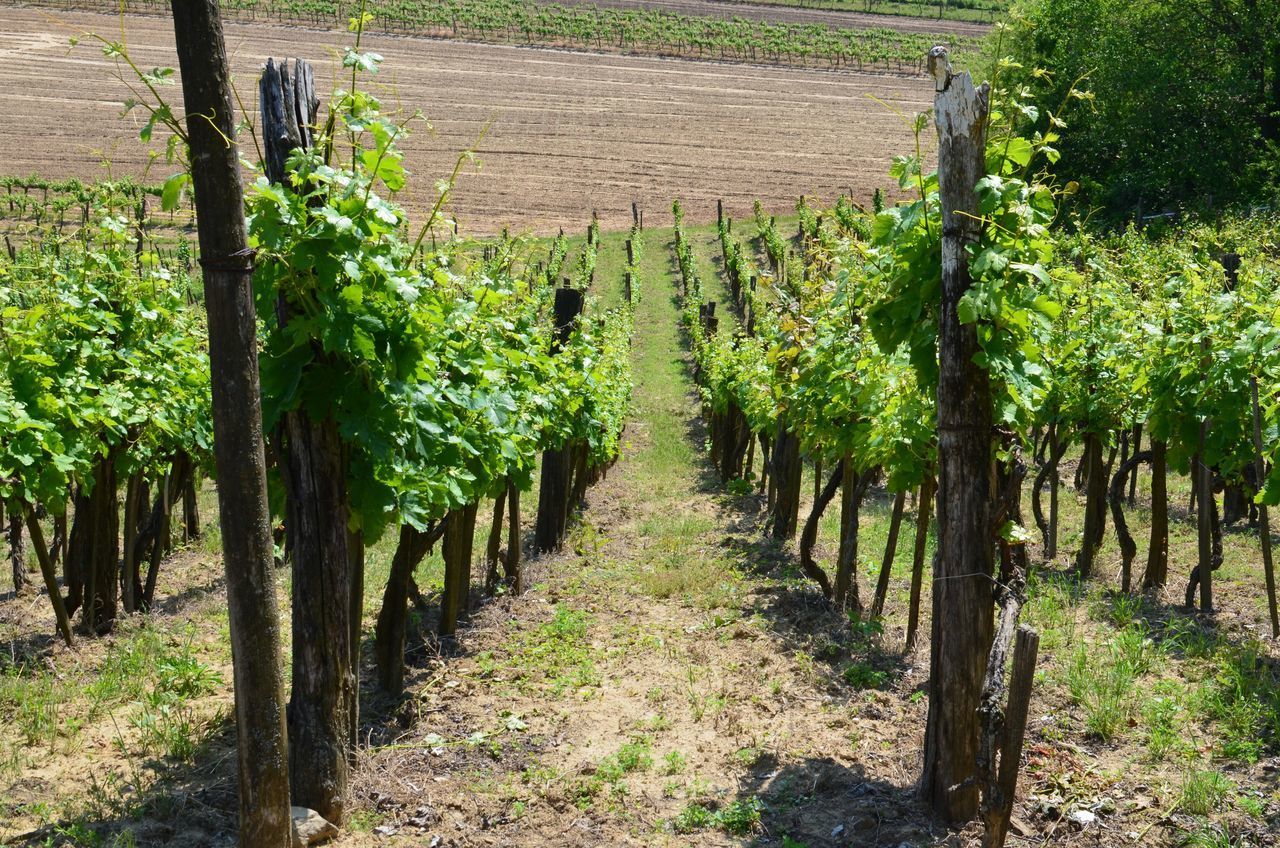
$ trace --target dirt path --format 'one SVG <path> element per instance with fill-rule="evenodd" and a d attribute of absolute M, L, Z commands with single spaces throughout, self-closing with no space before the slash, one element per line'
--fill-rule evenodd
<path fill-rule="evenodd" d="M 921 726 L 923 707 L 886 691 L 855 692 L 838 675 L 852 651 L 847 630 L 804 583 L 778 577 L 778 553 L 760 546 L 751 500 L 714 494 L 694 444 L 702 438 L 676 326 L 667 231 L 645 243 L 646 286 L 636 328 L 635 397 L 626 457 L 590 496 L 588 510 L 566 553 L 540 564 L 532 592 L 487 606 L 462 633 L 456 657 L 424 659 L 411 680 L 412 700 L 399 714 L 418 723 L 402 728 L 392 720 L 363 757 L 357 786 L 372 834 L 350 834 L 338 844 L 560 846 L 799 844 L 809 846 L 918 844 L 929 828 L 909 795 L 918 744 L 886 745 Z M 910 671 L 898 683 L 912 686 Z"/>
<path fill-rule="evenodd" d="M 575 232 L 596 208 L 605 230 L 629 226 L 631 200 L 660 216 L 677 194 L 685 199 L 692 221 L 709 221 L 719 196 L 735 215 L 747 214 L 758 197 L 773 211 L 787 211 L 802 193 L 831 200 L 848 189 L 865 198 L 884 184 L 891 156 L 910 148 L 911 130 L 892 110 L 907 114 L 927 108 L 932 88 L 926 81 L 899 77 L 581 53 L 369 35 L 366 45 L 387 58 L 375 89 L 389 109 L 424 110 L 432 129 L 419 123 L 405 145 L 406 164 L 414 174 L 401 202 L 420 216 L 435 203 L 434 181 L 450 172 L 459 152 L 474 144 L 487 122 L 492 125 L 481 149 L 481 167 L 464 172 L 451 204 L 466 233 L 497 233 L 503 226 L 545 234 L 562 227 Z M 129 95 L 114 66 L 90 42 L 68 51 L 68 38 L 90 30 L 114 37 L 121 23 L 111 16 L 82 13 L 46 14 L 38 9 L 4 7 L 0 22 L 0 133 L 0 173 L 96 178 L 145 174 L 148 150 L 137 140 L 141 112 L 122 117 L 120 105 Z M 338 48 L 347 36 L 323 30 L 229 22 L 227 29 L 228 52 L 246 105 L 253 111 L 256 71 L 268 56 L 303 56 L 314 61 L 321 91 L 332 83 Z M 172 26 L 162 17 L 129 17 L 126 36 L 139 66 L 175 66 Z M 162 161 L 152 165 L 148 176 L 156 182 L 172 171 Z M 165 86 L 165 95 L 178 98 L 179 89 Z"/>

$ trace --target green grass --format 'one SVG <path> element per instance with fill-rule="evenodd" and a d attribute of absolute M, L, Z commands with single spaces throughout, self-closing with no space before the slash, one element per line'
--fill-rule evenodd
<path fill-rule="evenodd" d="M 1225 776 L 1215 771 L 1193 770 L 1187 772 L 1184 778 L 1180 807 L 1184 811 L 1193 815 L 1206 816 L 1220 808 L 1234 789 L 1232 782 Z"/>

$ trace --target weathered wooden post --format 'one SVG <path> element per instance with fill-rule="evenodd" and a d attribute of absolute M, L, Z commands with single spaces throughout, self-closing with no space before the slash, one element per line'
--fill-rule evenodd
<path fill-rule="evenodd" d="M 1021 625 L 1016 632 L 1011 673 L 1008 688 L 1008 703 L 998 727 L 993 727 L 991 736 L 986 741 L 992 743 L 999 752 L 998 768 L 994 761 L 988 763 L 987 785 L 984 789 L 982 812 L 985 826 L 983 848 L 1002 848 L 1006 839 L 1016 793 L 1016 787 L 1038 652 L 1039 636 L 1033 629 Z"/>
<path fill-rule="evenodd" d="M 992 536 L 992 395 L 988 373 L 974 361 L 979 348 L 976 326 L 959 321 L 958 304 L 971 285 L 967 248 L 979 240 L 982 228 L 975 186 L 985 172 L 984 155 L 989 86 L 975 87 L 969 73 L 952 74 L 945 47 L 935 47 L 928 53 L 929 70 L 935 81 L 934 115 L 939 139 L 938 170 L 942 217 L 942 269 L 938 361 L 937 417 L 938 437 L 938 549 L 933 586 L 931 670 L 921 792 L 924 799 L 941 818 L 957 823 L 971 820 L 978 811 L 977 760 L 979 741 L 978 709 L 993 631 L 992 571 L 994 542 Z"/>
<path fill-rule="evenodd" d="M 891 571 L 896 554 L 897 544 L 905 505 L 906 489 L 896 493 L 892 510 L 890 525 L 886 546 L 871 608 L 870 614 L 871 618 L 877 618 L 882 614 L 886 598 Z"/>
<path fill-rule="evenodd" d="M 538 552 L 556 551 L 562 543 L 568 519 L 574 445 L 569 443 L 543 452 L 538 507 L 535 528 L 535 547 Z M 552 343 L 552 354 L 558 353 L 569 338 L 576 322 L 584 307 L 584 293 L 568 287 L 556 289 L 553 307 L 554 335 Z"/>
<path fill-rule="evenodd" d="M 215 452 L 234 675 L 235 718 L 238 746 L 239 845 L 245 848 L 286 848 L 293 844 L 280 634 L 261 417 L 255 310 L 252 290 L 253 252 L 248 247 L 240 167 L 222 27 L 217 0 L 173 0 L 172 7 L 186 114 L 208 324 Z"/>
<path fill-rule="evenodd" d="M 348 534 L 349 508 L 347 500 L 345 450 L 335 419 L 330 415 L 318 420 L 301 408 L 285 412 L 277 438 L 281 473 L 285 490 L 285 527 L 292 546 L 292 686 L 289 708 L 290 764 L 294 804 L 312 809 L 339 825 L 345 816 L 355 720 L 358 709 L 358 667 L 352 664 L 353 618 L 358 614 L 363 588 L 358 584 L 360 551 Z M 288 188 L 286 163 L 291 151 L 314 144 L 313 128 L 319 105 L 309 64 L 295 59 L 292 75 L 287 62 L 267 61 L 260 82 L 260 112 L 267 179 Z M 277 297 L 277 318 L 283 326 L 295 308 L 283 291 Z"/>

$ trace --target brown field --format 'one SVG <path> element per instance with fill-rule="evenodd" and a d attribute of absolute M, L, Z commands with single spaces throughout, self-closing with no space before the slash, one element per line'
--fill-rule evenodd
<path fill-rule="evenodd" d="M 469 167 L 460 181 L 451 207 L 466 231 L 492 233 L 504 226 L 540 233 L 579 228 L 595 208 L 607 229 L 627 225 L 631 200 L 665 220 L 673 197 L 683 198 L 693 220 L 708 220 L 720 196 L 734 215 L 747 214 L 757 197 L 772 211 L 789 210 L 800 193 L 829 200 L 850 190 L 861 199 L 885 183 L 890 156 L 908 149 L 911 138 L 907 125 L 893 110 L 908 114 L 928 107 L 932 87 L 922 78 L 606 55 L 371 35 L 365 45 L 387 59 L 376 86 L 389 109 L 422 110 L 430 121 L 405 143 L 406 161 L 415 177 L 402 200 L 412 213 L 424 213 L 435 201 L 434 184 L 491 121 L 480 151 L 480 168 Z M 170 172 L 162 160 L 147 170 L 148 151 L 137 139 L 141 112 L 122 118 L 120 105 L 130 94 L 112 62 L 86 39 L 70 50 L 69 37 L 91 31 L 118 39 L 119 19 L 85 12 L 51 14 L 37 9 L 4 7 L 0 21 L 0 173 L 95 178 L 145 175 L 157 181 Z M 246 107 L 255 110 L 256 70 L 268 56 L 303 56 L 316 64 L 321 88 L 330 85 L 345 35 L 329 31 L 228 22 L 227 43 Z M 164 18 L 136 16 L 125 20 L 130 53 L 143 68 L 176 65 L 171 28 Z M 180 89 L 167 86 L 162 92 L 180 105 Z"/>

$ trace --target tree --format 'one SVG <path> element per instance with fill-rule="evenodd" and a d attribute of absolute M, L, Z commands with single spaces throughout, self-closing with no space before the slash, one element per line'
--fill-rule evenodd
<path fill-rule="evenodd" d="M 1220 205 L 1280 190 L 1277 150 L 1280 143 L 1280 0 L 1038 0 L 1028 4 L 1013 38 L 1013 53 L 1027 75 L 1037 68 L 1053 68 L 1052 83 L 1040 102 L 1055 105 L 1068 97 L 1073 84 L 1081 77 L 1094 96 L 1094 109 L 1073 119 L 1070 133 L 1061 146 L 1060 177 L 1082 182 L 1086 202 L 1105 205 L 1117 218 L 1174 206 Z"/>
<path fill-rule="evenodd" d="M 172 0 L 174 24 L 188 122 L 187 129 L 209 331 L 215 454 L 234 670 L 240 812 L 239 843 L 246 848 L 283 848 L 292 844 L 288 763 L 279 627 L 262 432 L 255 310 L 252 289 L 252 252 L 248 247 L 243 194 L 223 33 L 217 0 Z"/>

